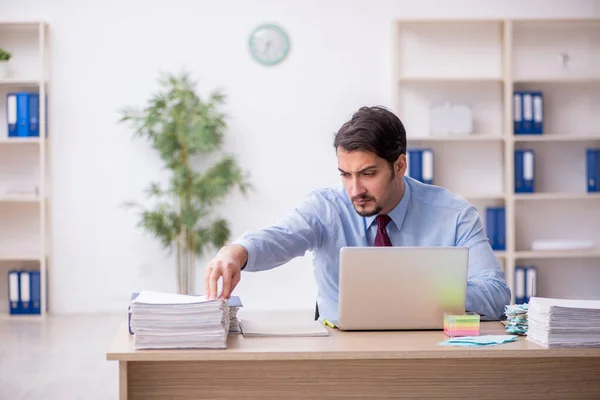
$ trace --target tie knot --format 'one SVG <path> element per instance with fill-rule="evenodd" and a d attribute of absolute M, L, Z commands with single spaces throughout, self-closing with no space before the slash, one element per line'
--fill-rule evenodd
<path fill-rule="evenodd" d="M 387 225 L 391 220 L 391 218 L 386 214 L 382 214 L 384 215 L 379 215 L 376 217 L 376 221 L 379 229 L 385 229 Z"/>

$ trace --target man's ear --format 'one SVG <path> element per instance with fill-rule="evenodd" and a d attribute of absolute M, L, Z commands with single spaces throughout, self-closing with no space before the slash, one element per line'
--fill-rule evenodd
<path fill-rule="evenodd" d="M 395 173 L 400 176 L 402 176 L 405 174 L 407 166 L 407 159 L 405 154 L 400 154 L 394 164 Z"/>

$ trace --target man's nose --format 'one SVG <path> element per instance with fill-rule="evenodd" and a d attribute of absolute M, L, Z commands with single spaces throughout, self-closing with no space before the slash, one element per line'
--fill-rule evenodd
<path fill-rule="evenodd" d="M 354 197 L 360 195 L 364 193 L 364 188 L 359 178 L 358 177 L 354 177 L 352 178 L 351 187 L 351 196 Z"/>

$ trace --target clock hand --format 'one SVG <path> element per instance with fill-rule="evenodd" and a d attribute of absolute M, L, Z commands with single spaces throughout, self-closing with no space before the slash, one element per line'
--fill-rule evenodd
<path fill-rule="evenodd" d="M 268 53 L 270 45 L 271 45 L 271 42 L 269 41 L 267 41 L 265 45 L 265 48 L 263 52 L 266 55 Z"/>

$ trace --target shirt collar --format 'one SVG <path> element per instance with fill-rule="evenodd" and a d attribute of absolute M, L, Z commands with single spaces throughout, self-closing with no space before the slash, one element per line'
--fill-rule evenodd
<path fill-rule="evenodd" d="M 400 230 L 402 226 L 404 220 L 408 209 L 408 205 L 410 201 L 411 193 L 411 189 L 407 181 L 406 177 L 403 177 L 404 181 L 404 193 L 402 198 L 400 202 L 387 214 L 395 224 L 398 230 Z M 372 215 L 374 216 L 365 217 L 367 229 L 371 228 L 371 224 L 376 220 L 377 215 Z"/>

